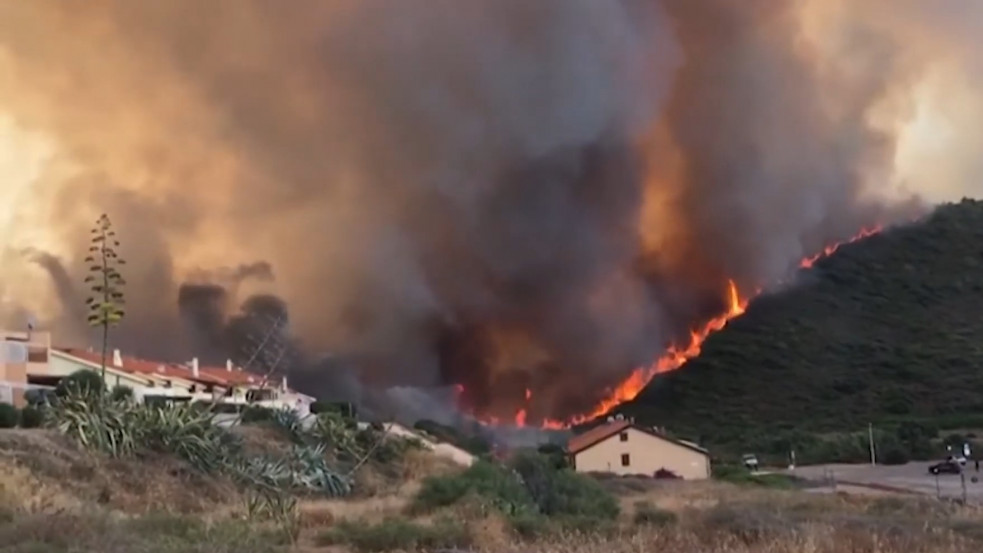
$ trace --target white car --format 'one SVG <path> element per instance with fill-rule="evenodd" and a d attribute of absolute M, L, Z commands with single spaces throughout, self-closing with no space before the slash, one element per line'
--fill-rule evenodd
<path fill-rule="evenodd" d="M 967 462 L 967 458 L 963 455 L 952 455 L 947 459 L 950 461 L 959 463 L 961 466 L 965 466 Z"/>

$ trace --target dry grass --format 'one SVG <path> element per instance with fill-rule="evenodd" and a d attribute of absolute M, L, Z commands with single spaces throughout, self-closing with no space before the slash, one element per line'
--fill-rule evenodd
<path fill-rule="evenodd" d="M 977 553 L 983 550 L 983 509 L 908 496 L 864 496 L 750 488 L 712 482 L 694 483 L 626 479 L 604 483 L 619 494 L 623 513 L 617 525 L 606 527 L 607 535 L 587 530 L 589 520 L 560 525 L 533 519 L 526 539 L 517 534 L 517 523 L 478 503 L 457 504 L 419 518 L 406 518 L 406 506 L 426 476 L 461 470 L 451 462 L 423 451 L 414 451 L 399 465 L 372 469 L 364 477 L 382 482 L 374 495 L 343 500 L 307 500 L 300 503 L 301 541 L 292 551 L 316 553 L 453 545 L 477 552 L 514 553 L 671 551 L 681 553 L 839 553 L 844 551 L 868 553 Z M 0 552 L 79 551 L 174 553 L 181 551 L 291 552 L 270 528 L 241 520 L 241 499 L 229 484 L 196 475 L 178 462 L 160 458 L 114 462 L 85 452 L 57 436 L 43 431 L 0 431 Z M 339 530 L 348 528 L 359 547 L 348 546 Z M 267 438 L 257 433 L 247 440 L 259 444 Z"/>
<path fill-rule="evenodd" d="M 839 553 L 845 551 L 871 553 L 977 553 L 983 550 L 983 509 L 943 503 L 930 499 L 905 496 L 851 496 L 749 488 L 711 482 L 697 483 L 659 482 L 621 497 L 624 511 L 619 524 L 604 534 L 582 531 L 585 525 L 555 525 L 535 539 L 523 541 L 503 517 L 461 504 L 436 515 L 437 519 L 457 516 L 456 528 L 468 528 L 467 549 L 492 553 L 513 552 L 601 552 L 610 553 L 653 551 L 743 553 Z M 393 532 L 403 527 L 394 506 L 358 518 L 353 511 L 346 520 L 360 524 L 356 550 L 371 551 L 380 544 L 393 544 Z M 369 526 L 377 526 L 378 542 L 366 535 Z M 639 504 L 650 511 L 645 516 L 634 517 Z M 433 525 L 435 518 L 413 520 L 418 525 Z"/>
<path fill-rule="evenodd" d="M 91 503 L 130 513 L 168 510 L 178 512 L 208 512 L 238 499 L 237 491 L 232 484 L 220 478 L 208 477 L 175 460 L 156 456 L 144 459 L 113 460 L 84 450 L 56 433 L 39 430 L 5 430 L 0 433 L 0 489 L 9 490 L 21 507 L 44 505 L 56 509 Z"/>

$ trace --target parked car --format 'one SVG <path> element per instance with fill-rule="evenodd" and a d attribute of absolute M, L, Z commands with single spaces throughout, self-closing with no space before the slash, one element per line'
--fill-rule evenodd
<path fill-rule="evenodd" d="M 746 454 L 742 456 L 742 463 L 748 470 L 752 472 L 756 472 L 759 467 L 759 463 L 757 457 L 753 454 Z"/>
<path fill-rule="evenodd" d="M 962 467 L 960 463 L 954 460 L 951 459 L 943 461 L 930 466 L 928 470 L 930 474 L 936 475 L 943 474 L 957 474 L 961 473 Z"/>
<path fill-rule="evenodd" d="M 967 458 L 963 455 L 953 455 L 948 458 L 948 461 L 956 462 L 960 464 L 961 466 L 965 466 L 967 462 Z"/>

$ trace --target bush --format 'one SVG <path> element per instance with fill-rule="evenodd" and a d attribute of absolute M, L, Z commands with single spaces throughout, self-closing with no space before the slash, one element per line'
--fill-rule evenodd
<path fill-rule="evenodd" d="M 42 406 L 51 403 L 57 399 L 56 391 L 52 389 L 32 388 L 25 391 L 25 399 L 29 405 L 36 406 Z"/>
<path fill-rule="evenodd" d="M 61 379 L 56 388 L 56 395 L 63 398 L 73 392 L 83 396 L 96 397 L 102 395 L 105 391 L 105 384 L 99 373 L 91 370 L 84 369 L 75 372 Z"/>
<path fill-rule="evenodd" d="M 506 516 L 506 519 L 513 532 L 522 539 L 532 540 L 540 538 L 552 531 L 552 526 L 549 518 L 541 514 L 532 512 L 521 512 Z"/>
<path fill-rule="evenodd" d="M 677 518 L 676 513 L 658 508 L 646 501 L 640 501 L 635 504 L 635 512 L 633 520 L 636 525 L 640 525 L 657 526 L 661 527 L 670 525 L 676 522 Z"/>
<path fill-rule="evenodd" d="M 132 388 L 126 386 L 118 385 L 111 390 L 110 395 L 111 400 L 119 402 L 128 401 L 132 401 L 134 397 L 134 392 Z"/>
<path fill-rule="evenodd" d="M 270 422 L 274 421 L 275 413 L 272 409 L 264 407 L 251 405 L 244 408 L 241 414 L 241 424 L 248 424 L 262 422 Z"/>
<path fill-rule="evenodd" d="M 357 410 L 353 404 L 349 402 L 332 402 L 319 400 L 314 402 L 310 406 L 310 412 L 315 415 L 325 413 L 334 413 L 346 418 L 353 419 L 357 417 Z"/>
<path fill-rule="evenodd" d="M 528 537 L 541 531 L 542 517 L 579 521 L 575 525 L 603 525 L 617 518 L 620 511 L 618 501 L 594 479 L 567 469 L 557 469 L 549 457 L 536 454 L 523 454 L 514 458 L 511 469 L 485 460 L 479 460 L 464 472 L 451 476 L 436 476 L 425 480 L 411 507 L 412 511 L 425 512 L 455 504 L 468 495 L 485 500 L 509 519 L 518 534 Z"/>
<path fill-rule="evenodd" d="M 490 501 L 492 505 L 507 515 L 536 508 L 531 497 L 516 474 L 501 466 L 484 460 L 478 460 L 462 473 L 449 476 L 434 476 L 427 478 L 414 499 L 411 509 L 420 512 L 424 512 L 454 504 L 467 495 L 471 494 Z"/>
<path fill-rule="evenodd" d="M 468 526 L 446 519 L 437 520 L 431 525 L 418 524 L 401 518 L 388 518 L 376 524 L 357 522 L 343 521 L 319 536 L 318 541 L 321 546 L 345 544 L 361 552 L 370 553 L 395 550 L 426 550 L 468 548 L 473 542 Z"/>
<path fill-rule="evenodd" d="M 37 428 L 43 425 L 44 419 L 44 414 L 41 408 L 30 405 L 24 408 L 21 412 L 20 426 L 24 428 Z"/>
<path fill-rule="evenodd" d="M 12 405 L 3 403 L 5 404 L 0 404 L 0 428 L 15 428 L 18 424 L 20 416 L 18 409 Z"/>
<path fill-rule="evenodd" d="M 602 488 L 601 484 L 590 477 L 568 470 L 562 470 L 553 474 L 550 480 L 550 489 L 547 502 L 541 506 L 541 512 L 549 516 L 572 516 L 611 520 L 617 518 L 620 512 L 619 504 L 615 497 Z"/>

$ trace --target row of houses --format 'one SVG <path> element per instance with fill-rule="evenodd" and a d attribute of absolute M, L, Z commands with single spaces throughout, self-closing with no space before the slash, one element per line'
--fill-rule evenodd
<path fill-rule="evenodd" d="M 246 405 L 293 409 L 303 416 L 309 414 L 314 398 L 291 389 L 285 377 L 268 378 L 245 370 L 229 361 L 222 367 L 207 366 L 194 359 L 182 364 L 152 361 L 125 355 L 115 348 L 108 356 L 105 369 L 105 384 L 110 389 L 119 386 L 131 389 L 136 400 L 143 401 L 204 401 L 236 409 Z M 661 471 L 688 480 L 704 479 L 710 477 L 710 456 L 706 450 L 693 443 L 673 438 L 656 429 L 635 424 L 633 420 L 613 417 L 605 423 L 570 439 L 566 448 L 575 469 L 580 472 L 654 476 Z M 25 393 L 32 388 L 49 388 L 57 385 L 59 380 L 80 370 L 102 371 L 102 352 L 85 349 L 52 347 L 50 333 L 41 331 L 15 332 L 0 332 L 0 402 L 21 406 L 25 404 Z"/>
<path fill-rule="evenodd" d="M 249 372 L 229 361 L 222 367 L 205 366 L 196 358 L 182 364 L 146 360 L 124 354 L 116 348 L 106 356 L 105 379 L 108 389 L 119 386 L 131 389 L 135 398 L 141 401 L 205 401 L 236 407 L 251 404 L 274 408 L 291 408 L 303 415 L 308 413 L 314 398 L 291 389 L 285 377 L 268 377 Z M 0 403 L 25 404 L 25 392 L 31 388 L 43 388 L 55 386 L 64 377 L 81 370 L 102 371 L 102 353 L 88 349 L 54 347 L 51 343 L 51 333 L 42 331 L 5 331 L 0 334 Z"/>

